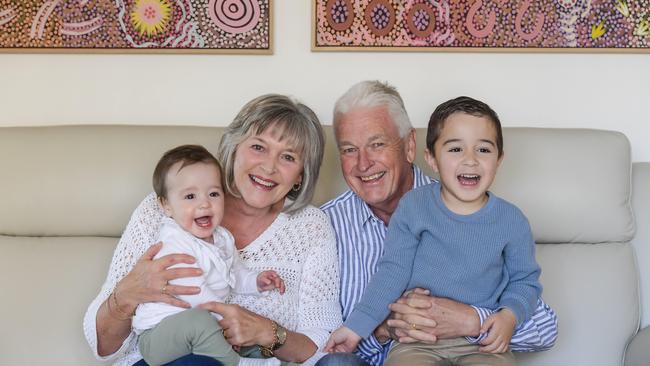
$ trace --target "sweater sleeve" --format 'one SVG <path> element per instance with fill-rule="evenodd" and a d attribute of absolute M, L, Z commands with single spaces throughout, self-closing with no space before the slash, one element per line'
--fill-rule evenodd
<path fill-rule="evenodd" d="M 137 347 L 135 333 L 133 332 L 125 339 L 121 348 L 113 354 L 103 357 L 98 355 L 97 347 L 98 343 L 97 336 L 96 319 L 99 308 L 112 292 L 119 281 L 128 274 L 148 247 L 154 244 L 163 216 L 162 212 L 157 203 L 155 194 L 151 193 L 142 201 L 133 213 L 127 226 L 115 250 L 106 279 L 98 295 L 89 306 L 84 317 L 83 326 L 86 339 L 95 357 L 100 360 L 115 360 L 121 357 L 137 352 Z"/>
<path fill-rule="evenodd" d="M 377 271 L 372 277 L 360 301 L 346 320 L 344 324 L 363 338 L 367 338 L 374 330 L 388 316 L 390 311 L 388 305 L 398 299 L 405 290 L 411 278 L 413 264 L 420 240 L 415 228 L 411 228 L 412 202 L 406 195 L 399 204 L 389 223 L 385 244 L 385 253 L 379 261 Z"/>
<path fill-rule="evenodd" d="M 308 234 L 314 245 L 312 249 L 305 260 L 299 294 L 299 317 L 298 326 L 296 331 L 307 336 L 315 343 L 319 350 L 309 359 L 305 361 L 302 365 L 313 365 L 325 354 L 320 351 L 327 341 L 331 332 L 341 324 L 341 311 L 339 301 L 339 279 L 337 255 L 334 233 L 328 218 L 321 210 L 313 208 L 316 213 L 308 221 L 304 222 L 304 232 Z"/>
<path fill-rule="evenodd" d="M 521 325 L 531 317 L 537 305 L 537 301 L 541 294 L 542 288 L 538 280 L 541 270 L 535 259 L 535 245 L 530 226 L 526 218 L 520 213 L 520 218 L 511 229 L 513 233 L 512 239 L 506 244 L 504 252 L 505 263 L 506 269 L 509 275 L 509 281 L 500 298 L 499 303 L 500 308 L 506 307 L 513 311 L 517 319 L 517 326 Z"/>

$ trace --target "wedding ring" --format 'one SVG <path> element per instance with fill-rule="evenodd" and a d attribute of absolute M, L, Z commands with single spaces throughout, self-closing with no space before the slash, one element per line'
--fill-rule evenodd
<path fill-rule="evenodd" d="M 167 284 L 166 284 L 162 287 L 161 292 L 164 296 L 166 294 Z"/>
<path fill-rule="evenodd" d="M 415 323 L 411 323 L 411 328 L 414 330 L 418 330 L 418 329 Z"/>

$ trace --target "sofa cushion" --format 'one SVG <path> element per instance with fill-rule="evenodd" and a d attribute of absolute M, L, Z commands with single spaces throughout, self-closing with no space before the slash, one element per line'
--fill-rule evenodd
<path fill-rule="evenodd" d="M 115 238 L 67 237 L 52 238 L 14 237 L 0 236 L 0 247 L 2 251 L 0 266 L 3 274 L 0 278 L 0 287 L 2 291 L 2 325 L 0 329 L 0 365 L 99 365 L 92 355 L 83 334 L 82 320 L 88 305 L 97 294 L 101 285 L 104 281 L 116 242 Z"/>

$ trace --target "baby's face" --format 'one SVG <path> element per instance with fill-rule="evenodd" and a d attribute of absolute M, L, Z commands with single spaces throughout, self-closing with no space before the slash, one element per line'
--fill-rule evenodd
<path fill-rule="evenodd" d="M 183 163 L 179 162 L 172 166 L 165 178 L 167 189 L 167 199 L 162 200 L 162 205 L 166 214 L 174 219 L 182 228 L 196 237 L 212 243 L 214 229 L 219 225 L 223 217 L 224 207 L 224 197 L 219 168 L 211 164 L 197 163 L 180 168 Z"/>

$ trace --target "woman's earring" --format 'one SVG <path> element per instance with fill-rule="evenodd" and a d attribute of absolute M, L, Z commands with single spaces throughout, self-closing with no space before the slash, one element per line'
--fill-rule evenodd
<path fill-rule="evenodd" d="M 294 184 L 292 188 L 292 189 L 294 192 L 298 192 L 301 188 L 301 182 L 297 182 L 299 183 Z"/>

